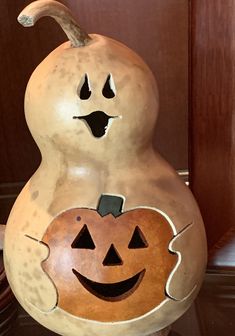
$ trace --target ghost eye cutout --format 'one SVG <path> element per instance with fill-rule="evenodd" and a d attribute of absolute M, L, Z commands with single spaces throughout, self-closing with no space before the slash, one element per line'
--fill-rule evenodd
<path fill-rule="evenodd" d="M 134 249 L 147 248 L 148 246 L 147 240 L 146 239 L 143 233 L 139 227 L 137 226 L 135 229 L 129 244 L 128 247 L 130 249 Z"/>
<path fill-rule="evenodd" d="M 78 235 L 73 242 L 71 246 L 74 249 L 95 249 L 95 245 L 90 233 L 86 224 L 85 224 L 81 230 Z"/>
<path fill-rule="evenodd" d="M 87 100 L 89 99 L 91 95 L 91 91 L 89 81 L 88 76 L 86 73 L 85 76 L 82 82 L 82 87 L 80 84 L 78 90 L 78 94 L 81 100 Z"/>
<path fill-rule="evenodd" d="M 108 99 L 111 99 L 115 97 L 116 93 L 115 86 L 113 78 L 111 74 L 109 74 L 102 91 L 103 96 Z"/>

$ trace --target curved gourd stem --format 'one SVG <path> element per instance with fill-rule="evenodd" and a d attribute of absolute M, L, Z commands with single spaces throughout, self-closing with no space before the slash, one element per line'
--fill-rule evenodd
<path fill-rule="evenodd" d="M 84 46 L 91 40 L 90 36 L 84 31 L 80 27 L 77 23 L 69 9 L 62 4 L 56 1 L 52 0 L 39 0 L 33 2 L 26 7 L 20 14 L 18 18 L 19 23 L 25 27 L 29 27 L 33 26 L 39 19 L 45 16 L 49 16 L 55 19 L 62 28 L 67 36 L 71 42 L 73 47 L 77 47 Z"/>

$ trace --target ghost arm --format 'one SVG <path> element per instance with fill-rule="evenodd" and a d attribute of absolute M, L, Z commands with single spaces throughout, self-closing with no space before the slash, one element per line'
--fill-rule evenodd
<path fill-rule="evenodd" d="M 36 309 L 41 312 L 50 312 L 56 308 L 58 298 L 56 289 L 53 283 L 46 273 L 42 270 L 41 263 L 49 256 L 49 249 L 45 244 L 29 236 L 24 235 L 18 237 L 18 247 L 17 253 L 14 257 L 15 262 L 11 264 L 11 259 L 7 258 L 4 261 L 8 263 L 8 272 L 11 272 L 10 283 L 11 287 L 14 293 L 24 293 L 17 299 L 22 303 L 24 307 L 26 306 L 29 313 L 31 312 L 31 309 Z"/>
<path fill-rule="evenodd" d="M 202 227 L 193 222 L 187 226 L 176 235 L 172 240 L 169 247 L 170 251 L 177 253 L 178 257 L 178 261 L 176 266 L 169 278 L 167 282 L 166 289 L 168 296 L 177 301 L 183 300 L 190 296 L 194 291 L 198 291 L 200 287 L 205 272 L 206 262 L 207 256 L 206 256 L 204 236 L 200 231 Z"/>

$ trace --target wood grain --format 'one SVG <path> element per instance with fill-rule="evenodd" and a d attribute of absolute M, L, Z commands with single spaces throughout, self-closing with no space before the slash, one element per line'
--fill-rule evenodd
<path fill-rule="evenodd" d="M 217 272 L 218 271 L 223 272 L 227 272 L 229 273 L 231 271 L 235 272 L 235 228 L 233 225 L 225 234 L 213 247 L 210 251 L 208 261 L 208 270 L 211 271 Z"/>
<path fill-rule="evenodd" d="M 197 306 L 198 320 L 199 318 L 200 326 L 201 336 L 213 336 L 230 335 L 234 335 L 235 331 L 235 322 L 234 318 L 235 310 L 234 298 L 235 292 L 235 273 L 219 272 L 212 272 L 206 274 L 205 280 L 196 302 Z"/>
<path fill-rule="evenodd" d="M 235 2 L 231 0 L 225 1 L 220 0 L 212 1 L 208 0 L 202 1 L 194 0 L 191 7 L 191 26 L 192 30 L 191 39 L 192 54 L 191 65 L 191 104 L 190 129 L 191 157 L 190 161 L 191 167 L 191 185 L 200 207 L 205 223 L 209 246 L 213 245 L 234 223 L 235 187 L 234 170 L 234 113 L 235 103 L 234 99 L 235 59 L 235 46 L 234 41 L 235 33 Z"/>
<path fill-rule="evenodd" d="M 12 329 L 14 322 L 17 317 L 17 306 L 16 301 L 8 283 L 5 272 L 3 262 L 3 256 L 1 251 L 0 253 L 0 334 L 3 335 L 11 335 Z"/>

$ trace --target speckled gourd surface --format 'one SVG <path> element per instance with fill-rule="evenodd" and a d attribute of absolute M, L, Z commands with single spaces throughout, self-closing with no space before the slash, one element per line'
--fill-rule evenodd
<path fill-rule="evenodd" d="M 206 244 L 204 228 L 200 213 L 191 192 L 165 160 L 153 150 L 152 139 L 158 112 L 159 99 L 156 82 L 150 70 L 141 58 L 124 45 L 110 38 L 94 34 L 88 35 L 77 24 L 66 7 L 53 0 L 39 0 L 26 7 L 18 19 L 25 26 L 31 26 L 43 16 L 51 16 L 61 25 L 70 40 L 57 48 L 39 65 L 30 78 L 25 95 L 25 113 L 28 126 L 41 152 L 42 158 L 40 166 L 28 182 L 17 199 L 8 220 L 4 247 L 4 258 L 7 275 L 12 289 L 22 306 L 40 323 L 61 335 L 71 336 L 102 335 L 122 335 L 137 336 L 148 335 L 167 327 L 186 311 L 198 293 L 204 273 L 206 261 Z"/>

